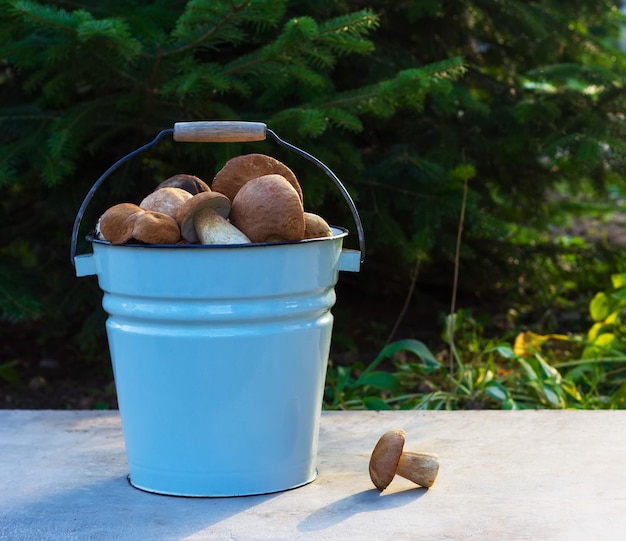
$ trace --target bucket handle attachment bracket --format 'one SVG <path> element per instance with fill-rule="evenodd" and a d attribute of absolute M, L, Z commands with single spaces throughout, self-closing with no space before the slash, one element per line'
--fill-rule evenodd
<path fill-rule="evenodd" d="M 279 144 L 293 151 L 317 165 L 334 183 L 340 191 L 348 204 L 357 228 L 360 253 L 360 262 L 363 263 L 365 255 L 365 243 L 363 226 L 356 206 L 348 191 L 333 171 L 317 158 L 303 150 L 283 140 L 263 123 L 259 122 L 239 121 L 196 121 L 192 122 L 176 122 L 173 128 L 162 130 L 152 141 L 133 151 L 116 162 L 101 175 L 87 193 L 78 211 L 73 227 L 70 255 L 72 264 L 76 266 L 75 262 L 78 233 L 82 219 L 87 207 L 98 189 L 109 176 L 122 165 L 137 155 L 157 144 L 165 135 L 172 134 L 175 142 L 239 142 L 262 141 L 269 135 Z"/>

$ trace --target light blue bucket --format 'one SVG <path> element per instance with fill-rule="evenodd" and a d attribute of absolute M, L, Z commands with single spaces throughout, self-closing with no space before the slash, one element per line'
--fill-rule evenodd
<path fill-rule="evenodd" d="M 76 241 L 81 218 L 96 188 L 126 157 L 104 174 L 84 200 L 73 229 L 71 256 L 78 276 L 97 275 L 108 319 L 106 324 L 131 481 L 136 488 L 163 494 L 191 496 L 232 496 L 271 493 L 301 486 L 315 479 L 319 424 L 333 321 L 334 289 L 340 271 L 358 271 L 364 250 L 362 227 L 352 200 L 348 198 L 359 230 L 360 252 L 341 248 L 347 230 L 334 227 L 332 237 L 295 242 L 230 246 L 173 245 L 117 245 L 91 238 L 94 253 L 76 256 Z M 217 123 L 184 123 L 197 134 L 195 141 L 253 140 L 244 134 L 260 129 L 258 123 Z M 174 127 L 174 140 L 192 140 L 180 135 Z M 306 157 L 311 156 L 286 144 Z"/>

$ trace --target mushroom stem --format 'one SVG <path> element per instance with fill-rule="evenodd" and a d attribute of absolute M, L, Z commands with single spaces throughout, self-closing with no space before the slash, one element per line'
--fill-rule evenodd
<path fill-rule="evenodd" d="M 437 455 L 430 453 L 426 453 L 411 451 L 404 451 L 401 456 L 395 473 L 423 487 L 430 488 L 434 483 L 438 473 L 439 467 L 439 461 Z"/>
<path fill-rule="evenodd" d="M 221 215 L 215 211 L 209 208 L 204 208 L 197 211 L 193 218 L 194 228 L 201 244 L 242 244 L 251 243 L 250 239 Z"/>

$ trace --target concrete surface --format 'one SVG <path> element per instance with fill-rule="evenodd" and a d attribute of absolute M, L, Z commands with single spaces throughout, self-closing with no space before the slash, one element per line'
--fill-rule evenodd
<path fill-rule="evenodd" d="M 320 434 L 319 478 L 307 486 L 273 495 L 214 499 L 197 499 L 162 496 L 142 492 L 129 486 L 118 412 L 47 411 L 0 411 L 0 540 L 128 540 L 281 539 L 506 540 L 626 539 L 626 412 L 593 411 L 347 412 L 324 412 Z M 415 488 L 403 478 L 396 478 L 383 494 L 374 489 L 368 477 L 368 457 L 379 436 L 390 428 L 404 428 L 407 433 L 407 448 L 438 453 L 441 463 L 439 476 L 432 489 Z"/>

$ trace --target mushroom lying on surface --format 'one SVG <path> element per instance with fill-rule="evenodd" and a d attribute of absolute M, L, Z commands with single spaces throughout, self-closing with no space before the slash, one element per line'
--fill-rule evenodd
<path fill-rule="evenodd" d="M 295 241 L 304 239 L 304 212 L 301 199 L 294 187 L 282 176 L 276 174 L 269 174 L 250 180 L 239 190 L 232 203 L 230 218 L 233 224 L 249 237 L 252 242 Z"/>
<path fill-rule="evenodd" d="M 229 199 L 223 194 L 213 191 L 207 191 L 195 195 L 183 204 L 178 211 L 176 219 L 181 231 L 183 238 L 192 243 L 197 242 L 204 244 L 243 244 L 250 243 L 250 239 L 227 220 L 231 207 Z"/>
<path fill-rule="evenodd" d="M 382 491 L 389 485 L 396 474 L 401 476 L 423 487 L 429 488 L 433 485 L 439 471 L 439 461 L 437 455 L 430 453 L 421 453 L 413 451 L 403 451 L 405 440 L 405 431 L 400 429 L 387 431 L 379 440 L 372 453 L 369 465 L 370 478 L 378 490 Z"/>

